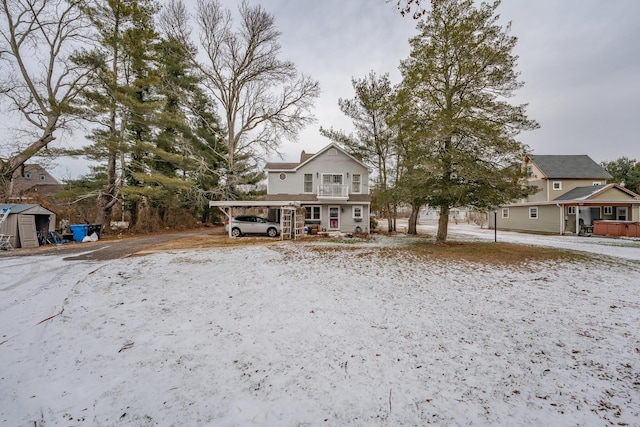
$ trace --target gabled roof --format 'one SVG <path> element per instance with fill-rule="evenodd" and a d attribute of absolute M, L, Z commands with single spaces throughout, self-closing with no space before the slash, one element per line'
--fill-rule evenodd
<path fill-rule="evenodd" d="M 298 169 L 302 166 L 310 162 L 317 157 L 333 148 L 338 150 L 368 170 L 370 169 L 361 161 L 351 155 L 335 143 L 331 143 L 315 154 L 309 153 L 302 151 L 299 163 L 282 162 L 278 163 L 274 162 L 268 162 L 265 166 L 265 170 L 269 171 L 294 171 Z"/>
<path fill-rule="evenodd" d="M 640 196 L 637 194 L 617 184 L 609 184 L 607 185 L 598 185 L 581 187 L 577 187 L 562 195 L 553 200 L 556 201 L 579 200 L 587 200 L 592 198 L 599 194 L 609 191 L 615 188 L 624 192 L 633 198 L 640 200 Z"/>
<path fill-rule="evenodd" d="M 529 155 L 528 159 L 537 166 L 547 179 L 603 179 L 607 180 L 613 178 L 605 169 L 594 161 L 588 155 Z"/>
<path fill-rule="evenodd" d="M 23 213 L 27 212 L 33 214 L 53 214 L 53 212 L 37 204 L 0 204 L 0 210 L 7 208 L 11 209 L 10 210 L 10 214 L 16 214 Z"/>

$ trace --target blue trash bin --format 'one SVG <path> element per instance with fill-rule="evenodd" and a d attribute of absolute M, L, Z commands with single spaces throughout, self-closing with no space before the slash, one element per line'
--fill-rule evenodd
<path fill-rule="evenodd" d="M 88 224 L 77 224 L 75 225 L 70 225 L 70 228 L 73 234 L 75 242 L 82 242 L 85 236 L 86 238 L 88 231 Z"/>

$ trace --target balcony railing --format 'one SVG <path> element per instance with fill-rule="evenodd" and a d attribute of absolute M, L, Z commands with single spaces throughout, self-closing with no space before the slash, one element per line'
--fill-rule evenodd
<path fill-rule="evenodd" d="M 348 185 L 340 184 L 322 184 L 318 186 L 317 197 L 320 198 L 339 198 L 348 199 Z"/>

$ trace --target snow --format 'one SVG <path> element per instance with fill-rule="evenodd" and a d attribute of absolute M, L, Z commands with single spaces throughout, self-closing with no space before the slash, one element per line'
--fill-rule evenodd
<path fill-rule="evenodd" d="M 498 241 L 567 248 L 596 254 L 590 262 L 552 262 L 505 266 L 427 260 L 397 251 L 410 237 L 381 238 L 363 243 L 294 242 L 192 251 L 176 251 L 104 262 L 66 261 L 60 256 L 0 257 L 0 424 L 9 426 L 178 425 L 255 426 L 426 425 L 640 425 L 640 243 L 631 240 L 538 235 L 498 232 Z M 463 224 L 451 226 L 451 239 L 493 240 L 493 231 Z"/>

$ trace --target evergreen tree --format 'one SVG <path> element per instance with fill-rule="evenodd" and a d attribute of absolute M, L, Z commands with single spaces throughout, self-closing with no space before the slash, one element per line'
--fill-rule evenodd
<path fill-rule="evenodd" d="M 612 182 L 623 184 L 627 188 L 637 193 L 640 193 L 640 163 L 633 159 L 626 157 L 622 157 L 612 161 L 601 162 L 601 166 L 613 176 Z"/>
<path fill-rule="evenodd" d="M 497 23 L 499 16 L 495 14 L 499 1 L 492 4 L 483 3 L 475 8 L 473 0 L 440 0 L 433 3 L 431 10 L 418 25 L 419 35 L 410 40 L 411 54 L 401 65 L 407 108 L 411 109 L 412 122 L 406 128 L 415 134 L 408 140 L 418 144 L 414 152 L 421 160 L 425 183 L 429 189 L 424 201 L 433 206 L 440 206 L 440 217 L 436 241 L 444 243 L 447 239 L 449 210 L 457 205 L 487 209 L 524 196 L 532 191 L 521 183 L 522 174 L 520 166 L 526 148 L 514 139 L 520 131 L 537 128 L 537 123 L 527 118 L 524 105 L 511 105 L 506 100 L 522 85 L 515 70 L 517 56 L 512 53 L 518 39 L 509 35 L 510 24 L 503 28 Z"/>

